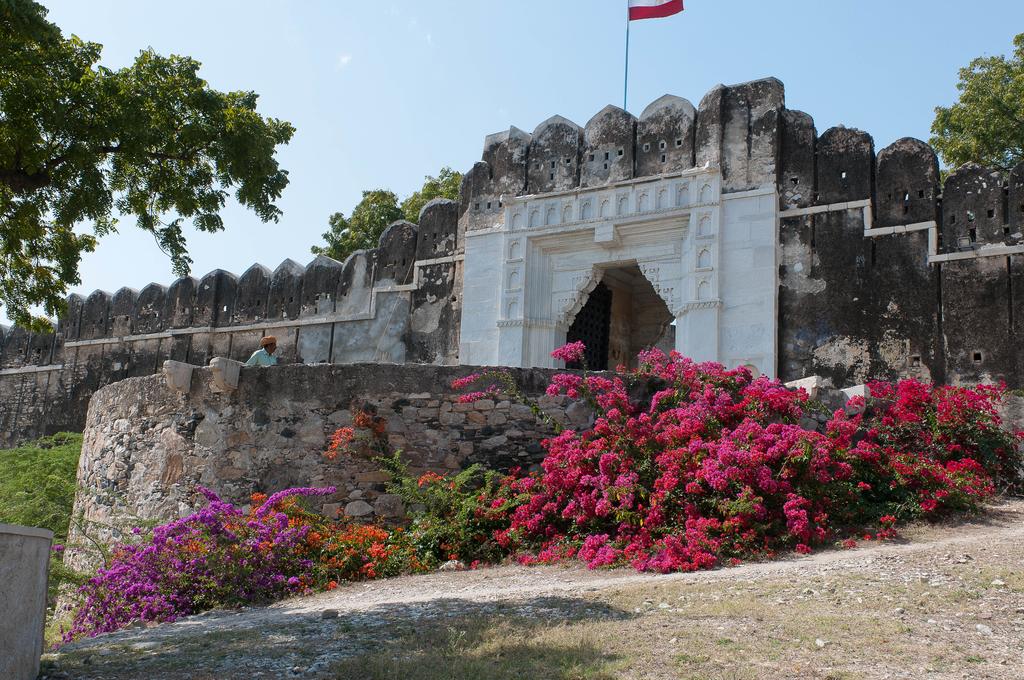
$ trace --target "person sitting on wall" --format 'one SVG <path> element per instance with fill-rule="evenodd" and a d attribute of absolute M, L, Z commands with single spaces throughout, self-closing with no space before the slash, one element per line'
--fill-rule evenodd
<path fill-rule="evenodd" d="M 247 366 L 273 366 L 277 364 L 277 358 L 274 354 L 278 345 L 274 336 L 266 336 L 261 339 L 260 344 L 260 349 L 254 352 L 245 364 Z"/>

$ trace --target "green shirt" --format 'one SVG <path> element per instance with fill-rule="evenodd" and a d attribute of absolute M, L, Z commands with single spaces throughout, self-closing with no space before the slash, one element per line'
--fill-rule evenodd
<path fill-rule="evenodd" d="M 277 357 L 274 356 L 268 353 L 265 348 L 261 348 L 254 352 L 245 365 L 248 366 L 273 366 L 277 364 Z"/>

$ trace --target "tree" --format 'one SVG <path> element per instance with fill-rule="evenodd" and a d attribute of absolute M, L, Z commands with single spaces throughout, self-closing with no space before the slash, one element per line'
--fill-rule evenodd
<path fill-rule="evenodd" d="M 329 230 L 322 235 L 327 245 L 311 247 L 311 252 L 316 255 L 326 255 L 341 262 L 356 250 L 375 248 L 385 228 L 395 221 L 403 219 L 418 224 L 419 213 L 428 202 L 436 198 L 448 198 L 454 200 L 458 198 L 462 175 L 448 167 L 443 167 L 437 177 L 427 176 L 422 188 L 414 193 L 399 204 L 396 194 L 387 190 L 364 191 L 360 202 L 353 211 L 350 219 L 340 212 L 333 213 L 328 219 Z"/>
<path fill-rule="evenodd" d="M 65 38 L 58 27 L 46 20 L 46 9 L 31 0 L 0 0 L 0 300 L 15 323 L 39 330 L 49 326 L 44 318 L 33 318 L 29 308 L 38 305 L 50 316 L 61 313 L 67 287 L 81 283 L 78 268 L 82 253 L 94 251 L 99 238 L 116 230 L 116 214 L 134 217 L 137 226 L 151 233 L 179 276 L 187 274 L 191 263 L 182 226 L 187 219 L 200 231 L 215 232 L 224 229 L 219 213 L 232 189 L 237 200 L 265 221 L 276 221 L 282 212 L 275 204 L 289 180 L 274 157 L 276 147 L 289 141 L 295 130 L 288 122 L 263 117 L 256 112 L 257 94 L 245 91 L 223 92 L 212 89 L 197 75 L 201 64 L 187 57 L 158 55 L 151 50 L 142 51 L 132 65 L 115 71 L 98 65 L 102 47 L 73 36 Z M 75 233 L 75 225 L 91 222 L 93 233 Z"/>
<path fill-rule="evenodd" d="M 380 236 L 389 225 L 396 221 L 403 219 L 403 212 L 399 206 L 397 197 L 393 192 L 386 190 L 372 190 L 363 192 L 361 201 L 354 209 L 350 218 L 346 218 L 343 212 L 336 212 L 329 217 L 329 231 L 322 235 L 326 243 L 324 247 L 316 246 L 310 248 L 315 255 L 325 255 L 339 261 L 344 261 L 349 255 L 358 250 L 371 249 L 377 246 Z"/>
<path fill-rule="evenodd" d="M 437 177 L 427 176 L 423 187 L 404 200 L 401 207 L 407 221 L 418 223 L 420 211 L 430 201 L 437 198 L 443 198 L 457 200 L 459 196 L 460 185 L 462 180 L 462 174 L 447 167 L 440 170 Z"/>
<path fill-rule="evenodd" d="M 957 86 L 960 93 L 958 102 L 947 108 L 938 106 L 932 128 L 931 142 L 949 168 L 972 161 L 1007 171 L 1024 159 L 1024 32 L 1014 38 L 1015 49 L 1012 58 L 1001 56 L 977 58 L 959 72 L 960 81 Z"/>

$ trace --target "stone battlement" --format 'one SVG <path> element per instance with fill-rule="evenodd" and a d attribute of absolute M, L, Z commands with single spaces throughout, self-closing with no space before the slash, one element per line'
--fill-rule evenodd
<path fill-rule="evenodd" d="M 202 365 L 215 355 L 244 361 L 264 332 L 278 335 L 284 361 L 544 365 L 551 350 L 567 338 L 581 314 L 606 326 L 609 358 L 660 343 L 696 357 L 746 365 L 786 380 L 817 373 L 841 385 L 909 376 L 949 383 L 988 381 L 1024 386 L 1024 356 L 1016 348 L 1024 325 L 1024 165 L 1005 175 L 977 165 L 960 167 L 942 181 L 935 152 L 923 141 L 904 138 L 877 152 L 870 134 L 839 126 L 819 133 L 810 114 L 786 109 L 783 83 L 771 78 L 711 89 L 696 106 L 672 94 L 659 98 L 637 115 L 608 105 L 582 126 L 556 115 L 528 133 L 516 128 L 486 137 L 482 157 L 465 175 L 458 202 L 438 201 L 425 207 L 418 226 L 402 222 L 391 226 L 376 249 L 355 254 L 343 263 L 320 257 L 303 266 L 288 259 L 272 272 L 257 264 L 239 276 L 218 269 L 202 277 L 69 299 L 68 311 L 51 335 L 0 328 L 0 446 L 61 429 L 81 430 L 89 397 L 99 386 L 156 372 L 167 358 Z M 597 289 L 612 310 L 598 320 L 587 306 Z"/>

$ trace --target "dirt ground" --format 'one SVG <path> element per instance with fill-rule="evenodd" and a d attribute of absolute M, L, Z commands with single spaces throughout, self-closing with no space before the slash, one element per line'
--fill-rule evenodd
<path fill-rule="evenodd" d="M 1024 678 L 1024 499 L 1011 499 L 992 506 L 983 515 L 953 524 L 916 526 L 905 531 L 903 540 L 700 573 L 659 576 L 624 570 L 589 571 L 579 567 L 501 567 L 461 573 L 440 573 L 350 585 L 329 593 L 288 600 L 265 608 L 211 612 L 171 624 L 136 628 L 66 646 L 44 656 L 43 677 L 99 680 L 277 678 L 863 678 Z"/>

